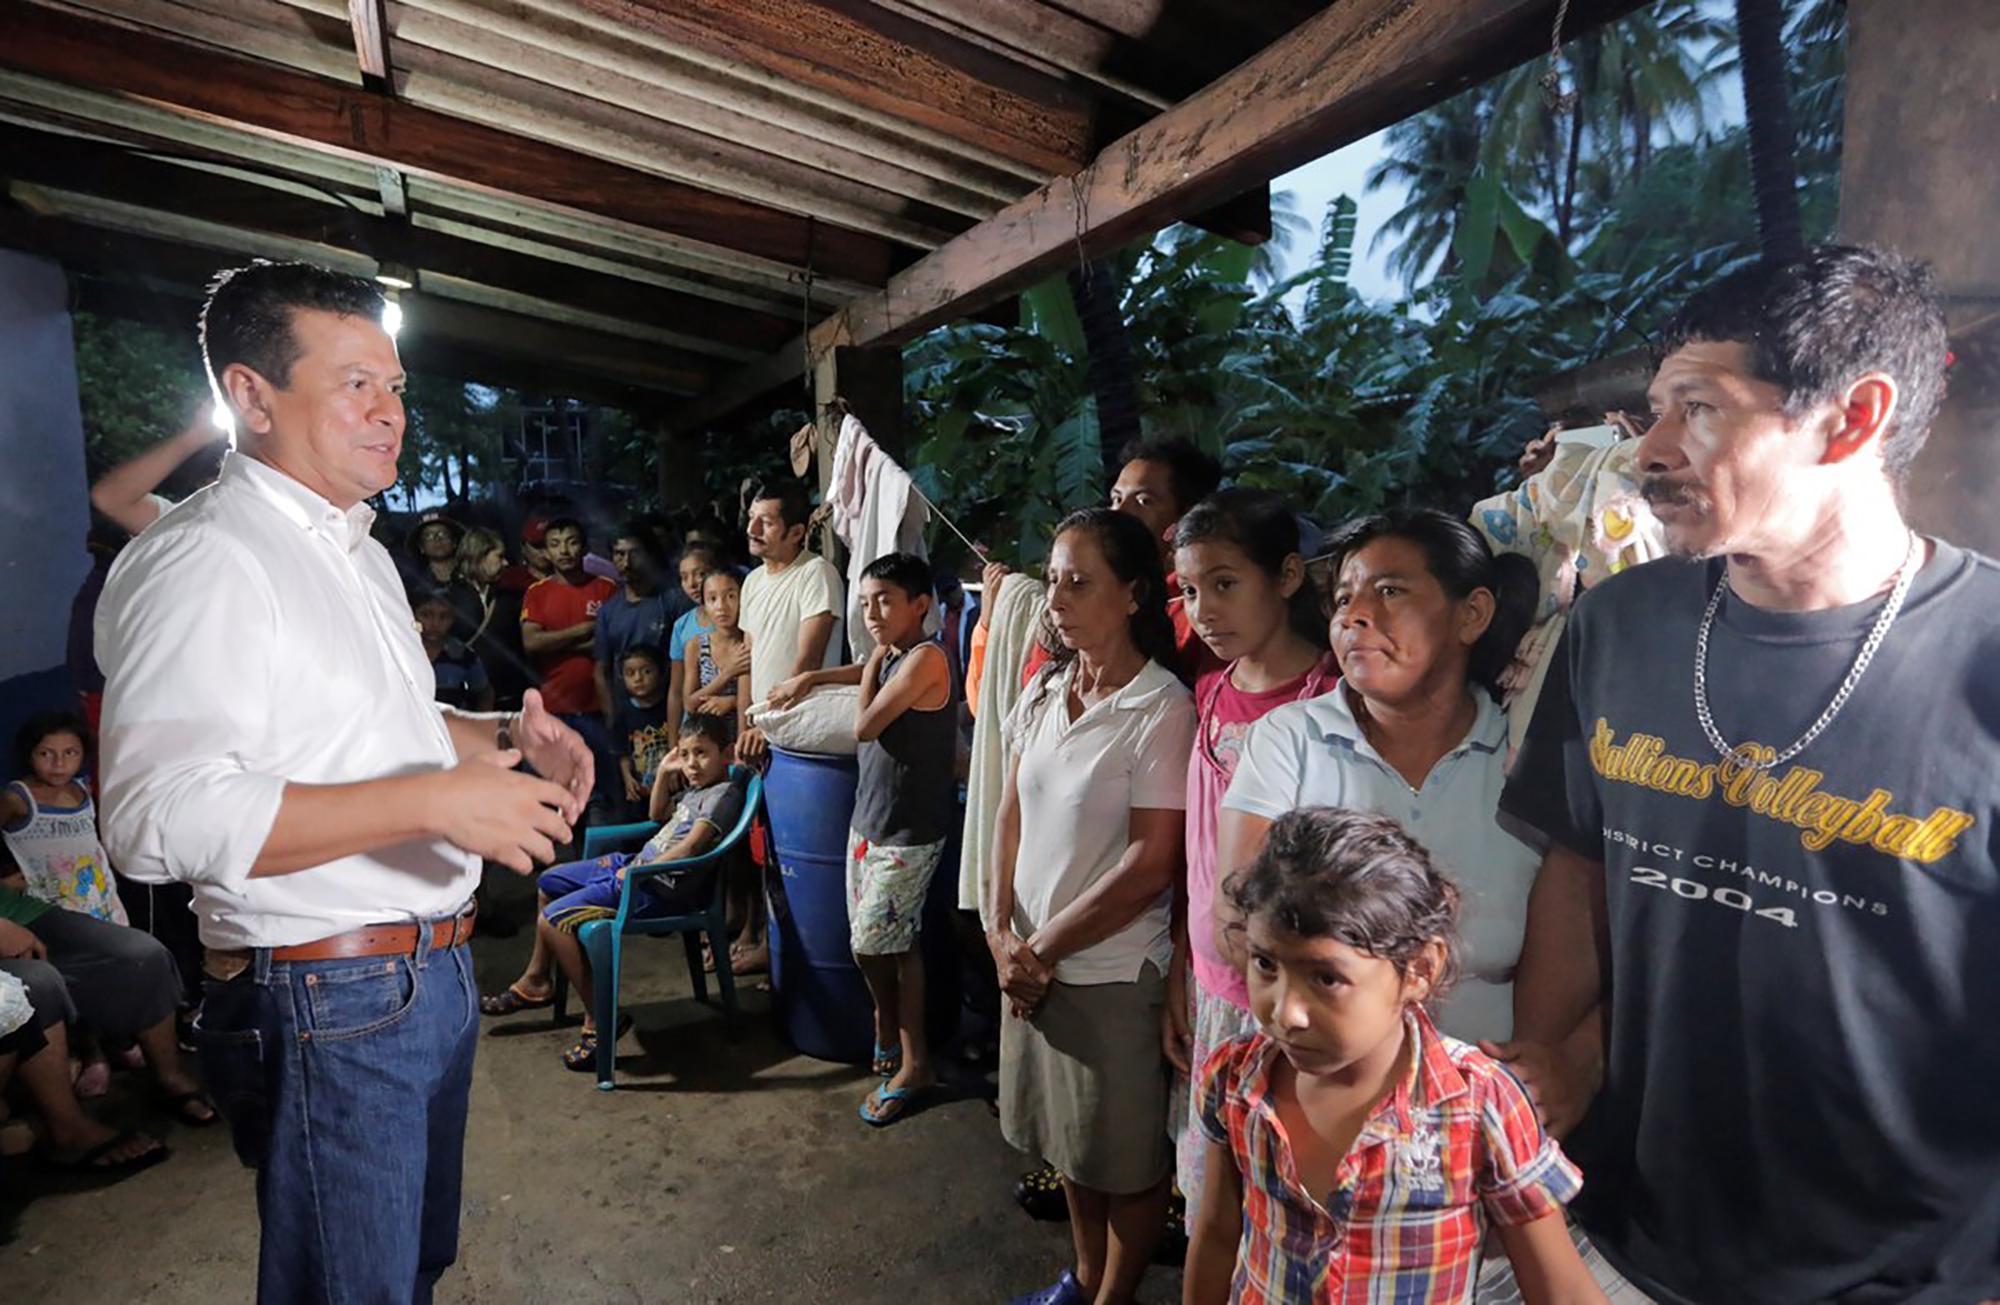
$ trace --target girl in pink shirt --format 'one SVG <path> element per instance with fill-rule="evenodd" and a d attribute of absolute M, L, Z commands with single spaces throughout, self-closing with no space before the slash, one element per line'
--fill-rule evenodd
<path fill-rule="evenodd" d="M 1168 1057 L 1184 1080 L 1220 1044 L 1256 1031 L 1243 974 L 1222 957 L 1209 926 L 1217 883 L 1217 830 L 1219 810 L 1249 726 L 1277 706 L 1322 694 L 1336 686 L 1338 671 L 1326 644 L 1326 623 L 1305 573 L 1297 521 L 1279 495 L 1238 487 L 1210 496 L 1181 518 L 1176 534 L 1176 569 L 1187 615 L 1194 631 L 1224 665 L 1200 675 L 1195 688 L 1198 725 L 1187 777 L 1186 897 L 1174 919 L 1175 957 L 1169 977 L 1163 1032 Z M 1206 1147 L 1198 1121 L 1177 1097 L 1169 1118 L 1176 1124 L 1178 1186 L 1189 1202 L 1186 1222 L 1193 1227 Z"/>

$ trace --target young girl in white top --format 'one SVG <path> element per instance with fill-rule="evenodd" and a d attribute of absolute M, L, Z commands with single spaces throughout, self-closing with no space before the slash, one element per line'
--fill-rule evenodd
<path fill-rule="evenodd" d="M 128 924 L 98 832 L 94 804 L 87 783 L 79 778 L 87 753 L 88 726 L 74 713 L 54 711 L 35 714 L 24 723 L 16 737 L 16 767 L 28 777 L 11 782 L 0 793 L 0 833 L 22 877 L 24 892 L 64 908 L 122 925 Z"/>

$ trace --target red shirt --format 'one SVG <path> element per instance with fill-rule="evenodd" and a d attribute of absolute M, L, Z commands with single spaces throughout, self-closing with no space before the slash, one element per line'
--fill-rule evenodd
<path fill-rule="evenodd" d="M 602 577 L 592 576 L 579 586 L 554 575 L 530 586 L 522 602 L 522 621 L 552 632 L 593 621 L 602 604 L 617 593 L 617 585 Z M 541 690 L 547 710 L 560 714 L 580 714 L 599 710 L 591 649 L 587 646 L 537 655 L 534 662 L 541 677 Z"/>

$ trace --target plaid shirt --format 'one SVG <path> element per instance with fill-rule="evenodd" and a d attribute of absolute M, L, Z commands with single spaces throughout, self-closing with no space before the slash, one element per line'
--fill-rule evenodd
<path fill-rule="evenodd" d="M 1434 1305 L 1472 1300 L 1486 1220 L 1516 1226 L 1559 1212 L 1581 1189 L 1581 1175 L 1543 1130 L 1521 1085 L 1476 1047 L 1442 1036 L 1420 1010 L 1410 1021 L 1420 1049 L 1396 1091 L 1376 1107 L 1338 1169 L 1334 1189 L 1319 1200 L 1300 1185 L 1291 1147 L 1271 1096 L 1271 1068 L 1282 1051 L 1262 1032 L 1224 1044 L 1209 1058 L 1200 1078 L 1200 1119 L 1206 1136 L 1232 1151 L 1242 1192 L 1244 1221 L 1230 1299 L 1250 1305 L 1377 1305 Z"/>

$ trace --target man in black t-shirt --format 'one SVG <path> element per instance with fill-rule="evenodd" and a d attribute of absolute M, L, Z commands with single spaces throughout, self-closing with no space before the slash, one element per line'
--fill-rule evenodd
<path fill-rule="evenodd" d="M 2000 788 L 2000 568 L 1908 529 L 1896 493 L 1940 403 L 1947 341 L 1927 274 L 1884 252 L 1827 246 L 1789 264 L 1754 266 L 1699 294 L 1669 328 L 1650 395 L 1657 419 L 1636 454 L 1648 498 L 1676 555 L 1612 577 L 1578 602 L 1501 807 L 1548 837 L 1516 985 L 1516 1042 L 1496 1048 L 1524 1076 L 1558 1131 L 1591 1114 L 1572 1142 L 1588 1181 L 1577 1216 L 1605 1257 L 1639 1290 L 1666 1302 L 1970 1302 L 2000 1297 L 2000 1114 L 1989 1103 L 2000 1074 L 2000 971 L 1986 955 L 2000 940 L 2000 884 L 1994 858 Z"/>

